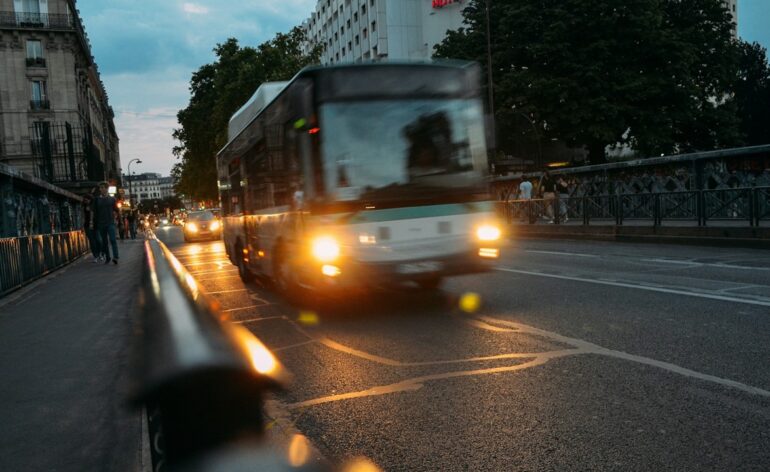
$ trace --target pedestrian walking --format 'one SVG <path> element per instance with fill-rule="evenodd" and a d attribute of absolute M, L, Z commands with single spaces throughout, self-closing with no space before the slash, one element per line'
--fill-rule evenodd
<path fill-rule="evenodd" d="M 87 237 L 93 258 L 92 263 L 98 263 L 101 259 L 101 246 L 99 236 L 94 226 L 94 202 L 96 195 L 98 192 L 98 187 L 95 187 L 90 193 L 86 194 L 83 198 L 84 226 L 84 230 Z"/>
<path fill-rule="evenodd" d="M 546 218 L 549 220 L 549 223 L 553 223 L 554 219 L 554 203 L 556 192 L 556 182 L 547 170 L 545 171 L 540 181 L 539 190 L 544 201 L 544 209 Z"/>
<path fill-rule="evenodd" d="M 534 213 L 531 202 L 533 186 L 529 180 L 527 175 L 522 175 L 522 180 L 519 185 L 518 198 L 520 200 L 526 200 L 523 202 L 524 212 L 520 216 L 522 221 L 526 220 L 530 223 L 534 223 Z"/>
<path fill-rule="evenodd" d="M 95 201 L 94 208 L 95 227 L 98 231 L 101 238 L 101 246 L 105 264 L 111 261 L 118 265 L 119 253 L 116 237 L 116 218 L 119 213 L 116 199 L 108 194 L 108 184 L 103 182 L 99 185 L 100 195 Z M 112 255 L 110 255 L 110 245 L 112 249 Z"/>
<path fill-rule="evenodd" d="M 568 208 L 567 203 L 569 196 L 569 185 L 567 181 L 560 175 L 557 180 L 556 189 L 558 193 L 559 199 L 559 214 L 560 222 L 565 222 L 569 221 L 568 214 Z"/>
<path fill-rule="evenodd" d="M 136 239 L 137 231 L 137 227 L 138 211 L 135 207 L 135 202 L 131 200 L 130 204 L 130 208 L 127 215 L 128 227 L 131 239 L 134 240 Z"/>

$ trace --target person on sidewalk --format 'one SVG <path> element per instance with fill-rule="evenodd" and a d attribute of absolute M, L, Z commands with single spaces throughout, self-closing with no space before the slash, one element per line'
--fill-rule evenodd
<path fill-rule="evenodd" d="M 118 264 L 119 254 L 118 246 L 116 238 L 116 217 L 119 212 L 116 199 L 108 194 L 108 184 L 104 182 L 99 185 L 101 194 L 95 201 L 94 209 L 95 225 L 100 235 L 102 243 L 102 252 L 105 258 L 105 264 L 109 263 L 112 259 L 113 264 Z M 109 246 L 112 246 L 112 258 L 110 255 Z"/>
<path fill-rule="evenodd" d="M 567 203 L 570 196 L 569 193 L 569 185 L 567 181 L 560 175 L 557 180 L 556 189 L 557 187 L 559 198 L 559 214 L 560 222 L 564 223 L 569 221 L 568 214 L 568 207 Z"/>
<path fill-rule="evenodd" d="M 545 216 L 550 224 L 554 222 L 554 206 L 556 191 L 556 183 L 555 181 L 548 171 L 545 171 L 541 179 L 539 188 L 542 194 Z"/>
<path fill-rule="evenodd" d="M 531 202 L 533 186 L 531 182 L 528 179 L 527 175 L 522 175 L 522 180 L 519 185 L 519 192 L 518 198 L 521 200 L 526 200 L 523 205 L 524 209 L 520 216 L 522 221 L 528 221 L 529 223 L 533 223 L 533 217 L 534 213 L 531 207 Z"/>
<path fill-rule="evenodd" d="M 136 208 L 136 204 L 134 200 L 130 200 L 130 205 L 127 216 L 128 226 L 129 233 L 132 240 L 136 240 L 137 231 L 137 227 L 138 211 Z"/>
<path fill-rule="evenodd" d="M 98 263 L 101 259 L 101 249 L 100 240 L 94 225 L 94 201 L 96 192 L 98 192 L 98 187 L 96 187 L 89 193 L 83 196 L 83 201 L 84 223 L 83 227 L 89 243 L 93 257 L 92 263 Z"/>

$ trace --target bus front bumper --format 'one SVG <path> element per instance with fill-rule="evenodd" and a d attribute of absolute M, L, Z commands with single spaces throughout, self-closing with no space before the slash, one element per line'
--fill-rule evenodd
<path fill-rule="evenodd" d="M 499 255 L 499 248 L 488 248 L 485 257 L 481 256 L 478 248 L 473 252 L 455 254 L 447 256 L 389 262 L 368 262 L 344 260 L 335 265 L 320 266 L 317 270 L 318 278 L 316 279 L 321 287 L 376 287 L 452 276 L 485 272 L 493 268 Z"/>

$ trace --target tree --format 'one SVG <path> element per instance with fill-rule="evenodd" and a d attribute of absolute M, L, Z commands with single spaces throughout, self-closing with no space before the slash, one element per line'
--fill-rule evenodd
<path fill-rule="evenodd" d="M 745 145 L 753 145 L 770 144 L 770 70 L 765 49 L 757 43 L 749 43 L 741 41 L 739 45 L 740 54 L 739 59 L 739 73 L 735 87 L 735 102 L 741 122 L 740 126 Z"/>
<path fill-rule="evenodd" d="M 509 0 L 491 2 L 492 65 L 498 130 L 508 130 L 522 124 L 521 113 L 534 121 L 544 138 L 557 138 L 572 146 L 587 148 L 592 163 L 605 162 L 605 147 L 617 144 L 627 144 L 647 155 L 697 149 L 707 149 L 736 141 L 738 137 L 734 105 L 721 98 L 728 96 L 736 65 L 729 13 L 719 0 L 568 0 L 559 1 Z M 486 64 L 486 29 L 485 0 L 471 0 L 464 11 L 465 27 L 448 33 L 444 41 L 435 47 L 435 56 L 470 59 Z M 511 140 L 515 133 L 498 132 L 500 147 L 513 146 Z"/>
<path fill-rule="evenodd" d="M 236 39 L 231 38 L 214 49 L 217 60 L 213 63 L 202 66 L 193 75 L 190 82 L 191 99 L 187 107 L 176 115 L 181 126 L 173 131 L 173 137 L 180 143 L 172 150 L 179 161 L 174 166 L 171 173 L 176 182 L 175 189 L 177 193 L 187 195 L 197 200 L 217 200 L 216 152 L 227 143 L 227 126 L 231 115 L 248 100 L 261 83 L 268 81 L 288 80 L 302 68 L 319 61 L 321 47 L 317 47 L 307 55 L 303 54 L 301 47 L 305 38 L 304 31 L 296 26 L 287 34 L 280 33 L 273 39 L 256 47 L 241 47 Z"/>

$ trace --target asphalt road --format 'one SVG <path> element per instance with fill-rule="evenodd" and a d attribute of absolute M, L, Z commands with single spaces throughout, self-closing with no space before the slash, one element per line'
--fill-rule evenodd
<path fill-rule="evenodd" d="M 212 297 L 216 297 L 233 320 L 249 328 L 272 349 L 295 376 L 293 386 L 278 398 L 296 427 L 330 460 L 341 463 L 359 455 L 369 458 L 385 470 L 429 471 L 480 470 L 770 470 L 770 251 L 696 247 L 563 241 L 514 241 L 505 250 L 497 271 L 449 280 L 441 291 L 427 294 L 416 289 L 368 295 L 348 300 L 344 307 L 312 313 L 281 300 L 266 287 L 242 284 L 219 242 L 183 244 L 179 228 L 161 228 L 157 232 Z M 473 311 L 473 299 L 466 294 L 477 294 L 480 306 Z"/>

